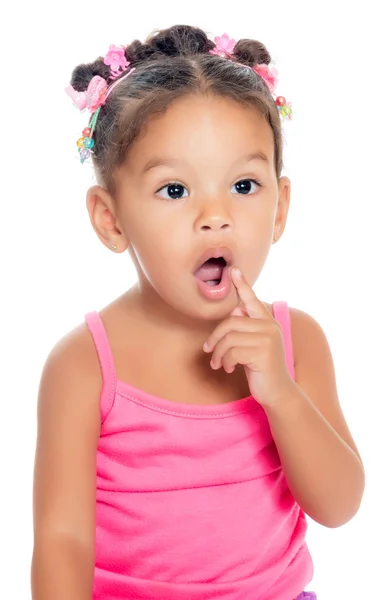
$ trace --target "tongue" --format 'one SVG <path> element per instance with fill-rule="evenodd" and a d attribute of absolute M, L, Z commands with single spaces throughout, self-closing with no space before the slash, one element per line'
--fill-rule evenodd
<path fill-rule="evenodd" d="M 210 281 L 220 281 L 223 273 L 224 265 L 210 260 L 205 263 L 196 271 L 195 276 L 199 279 L 205 282 Z"/>

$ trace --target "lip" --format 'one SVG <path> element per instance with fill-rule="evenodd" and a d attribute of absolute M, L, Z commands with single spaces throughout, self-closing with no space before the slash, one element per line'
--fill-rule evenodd
<path fill-rule="evenodd" d="M 211 258 L 216 258 L 223 257 L 226 262 L 226 266 L 229 267 L 233 262 L 233 254 L 229 248 L 222 246 L 217 246 L 208 248 L 207 248 L 198 260 L 195 265 L 193 272 L 194 274 L 201 267 L 203 263 L 204 263 Z"/>
<path fill-rule="evenodd" d="M 195 277 L 197 287 L 201 295 L 205 298 L 212 301 L 216 301 L 225 299 L 231 293 L 232 284 L 229 273 L 230 273 L 230 269 L 228 265 L 224 267 L 221 283 L 216 286 L 210 286 L 201 280 Z"/>

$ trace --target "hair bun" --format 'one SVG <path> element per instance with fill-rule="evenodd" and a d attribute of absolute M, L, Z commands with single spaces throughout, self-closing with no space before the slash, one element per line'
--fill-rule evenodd
<path fill-rule="evenodd" d="M 140 40 L 135 40 L 127 46 L 125 50 L 125 55 L 127 60 L 134 66 L 138 63 L 143 62 L 151 58 L 156 53 L 155 49 L 151 48 L 148 44 L 143 44 Z"/>
<path fill-rule="evenodd" d="M 107 80 L 109 76 L 110 72 L 109 67 L 104 64 L 104 59 L 101 57 L 92 63 L 84 64 L 79 65 L 73 70 L 71 78 L 71 84 L 74 89 L 79 92 L 87 90 L 88 85 L 94 76 L 99 75 Z"/>
<path fill-rule="evenodd" d="M 189 56 L 199 54 L 203 54 L 214 48 L 215 44 L 209 39 L 204 31 L 199 28 L 185 25 L 176 25 L 153 34 L 147 39 L 146 43 L 158 53 L 168 56 Z"/>
<path fill-rule="evenodd" d="M 148 37 L 144 43 L 138 40 L 134 41 L 125 48 L 125 55 L 127 59 L 133 66 L 139 63 L 160 58 L 165 56 L 169 57 L 180 56 L 189 56 L 199 54 L 205 54 L 215 47 L 215 44 L 209 39 L 204 31 L 195 27 L 184 25 L 176 25 L 166 29 L 155 31 Z"/>
<path fill-rule="evenodd" d="M 237 61 L 238 62 L 252 67 L 256 64 L 265 64 L 269 65 L 271 61 L 271 57 L 264 44 L 256 40 L 244 39 L 240 39 L 237 43 L 234 49 L 233 54 Z"/>

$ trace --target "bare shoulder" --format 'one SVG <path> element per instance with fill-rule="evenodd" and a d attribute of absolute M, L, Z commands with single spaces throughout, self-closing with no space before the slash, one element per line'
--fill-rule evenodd
<path fill-rule="evenodd" d="M 72 410 L 80 412 L 84 410 L 98 410 L 99 398 L 102 386 L 101 372 L 94 342 L 86 324 L 82 323 L 62 337 L 49 352 L 43 368 L 40 381 L 38 401 L 39 414 L 44 410 L 48 410 L 51 405 L 53 410 L 60 408 L 60 402 L 70 405 L 71 399 L 82 398 L 82 402 L 76 400 Z"/>
<path fill-rule="evenodd" d="M 94 541 L 94 520 L 96 453 L 100 430 L 100 418 L 99 401 L 102 385 L 98 359 L 92 338 L 84 322 L 57 342 L 48 355 L 41 374 L 38 396 L 38 421 L 34 481 L 34 514 L 35 540 L 59 535 L 64 532 L 92 549 Z"/>
<path fill-rule="evenodd" d="M 86 322 L 80 324 L 62 337 L 57 342 L 50 351 L 44 364 L 43 375 L 47 375 L 54 370 L 57 371 L 56 375 L 63 373 L 63 369 L 72 370 L 75 376 L 75 372 L 82 375 L 82 380 L 97 377 L 99 371 L 98 364 L 98 359 L 95 346 Z M 102 379 L 99 376 L 99 384 Z"/>
<path fill-rule="evenodd" d="M 306 358 L 306 352 L 310 347 L 314 353 L 318 353 L 326 350 L 330 351 L 326 335 L 322 327 L 316 319 L 304 311 L 293 307 L 289 307 L 292 341 L 293 349 L 295 358 L 295 362 L 298 366 L 299 362 Z M 323 358 L 325 356 L 317 356 L 316 359 Z"/>
<path fill-rule="evenodd" d="M 338 394 L 335 367 L 331 350 L 325 331 L 316 319 L 304 311 L 297 308 L 289 307 L 290 315 L 292 342 L 295 364 L 295 381 L 345 442 L 360 456 L 343 414 Z"/>

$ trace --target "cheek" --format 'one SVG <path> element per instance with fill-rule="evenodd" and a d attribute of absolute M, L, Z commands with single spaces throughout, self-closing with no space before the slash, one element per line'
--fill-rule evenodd
<path fill-rule="evenodd" d="M 252 279 L 259 274 L 268 256 L 270 249 L 273 230 L 274 217 L 272 213 L 267 214 L 260 212 L 258 214 L 252 215 L 248 215 L 248 218 L 238 222 L 238 230 L 241 231 L 241 235 L 237 236 L 239 253 L 243 263 L 244 274 L 249 276 Z"/>
<path fill-rule="evenodd" d="M 236 223 L 236 228 L 238 233 L 237 240 L 245 247 L 261 251 L 269 241 L 273 230 L 274 214 L 272 210 L 259 210 L 257 208 L 253 210 L 249 210 L 246 214 L 241 214 Z"/>
<path fill-rule="evenodd" d="M 172 227 L 171 224 L 161 224 L 154 219 L 144 224 L 140 222 L 140 228 L 136 227 L 134 235 L 130 238 L 131 246 L 131 253 L 135 261 L 151 284 L 155 287 L 171 280 L 180 275 L 180 272 L 187 267 L 188 249 L 188 236 L 183 233 L 180 227 Z"/>

